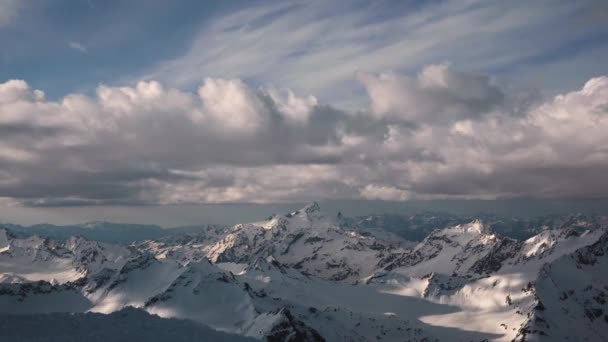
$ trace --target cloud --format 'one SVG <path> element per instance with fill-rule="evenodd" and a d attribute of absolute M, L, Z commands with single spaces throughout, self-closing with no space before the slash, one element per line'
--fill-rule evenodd
<path fill-rule="evenodd" d="M 204 110 L 198 118 L 205 122 L 220 128 L 228 133 L 254 133 L 264 124 L 267 119 L 268 114 L 267 109 L 262 102 L 260 98 L 243 83 L 239 80 L 228 80 L 207 78 L 199 89 L 198 93 L 203 102 Z"/>
<path fill-rule="evenodd" d="M 604 176 L 608 171 L 608 77 L 602 76 L 588 80 L 583 87 L 551 98 L 541 98 L 538 91 L 521 90 L 481 74 L 457 70 L 448 64 L 425 65 L 417 74 L 361 73 L 357 78 L 367 91 L 368 104 L 350 112 L 319 102 L 315 96 L 298 94 L 291 89 L 270 86 L 252 87 L 240 79 L 205 78 L 195 91 L 186 91 L 151 80 L 121 87 L 100 85 L 93 96 L 73 93 L 56 100 L 48 100 L 42 91 L 31 88 L 25 81 L 11 80 L 0 84 L 0 196 L 27 205 L 270 202 L 301 201 L 317 199 L 356 198 L 392 200 L 450 198 L 485 198 L 537 197 L 558 198 L 606 196 L 608 189 Z"/>
<path fill-rule="evenodd" d="M 518 76 L 525 78 L 528 73 L 522 67 L 532 64 L 536 72 L 541 72 L 550 52 L 558 60 L 578 42 L 587 40 L 598 32 L 605 33 L 605 27 L 598 22 L 589 20 L 586 12 L 598 12 L 590 2 L 557 1 L 547 0 L 514 4 L 502 1 L 436 1 L 398 4 L 388 1 L 364 2 L 347 0 L 338 3 L 323 1 L 286 1 L 240 8 L 225 15 L 220 15 L 200 26 L 188 48 L 172 57 L 147 68 L 143 73 L 135 75 L 134 79 L 157 79 L 179 87 L 195 86 L 200 80 L 200 75 L 239 78 L 284 86 L 299 92 L 316 94 L 321 101 L 339 101 L 350 108 L 359 104 L 360 89 L 350 81 L 357 72 L 379 73 L 391 70 L 400 73 L 420 69 L 424 64 L 441 62 L 447 58 L 466 70 L 522 70 Z M 485 81 L 474 78 L 467 85 Z M 480 95 L 460 93 L 451 95 L 468 96 Z M 420 76 L 431 81 L 432 74 Z"/>
<path fill-rule="evenodd" d="M 305 123 L 308 121 L 313 108 L 318 105 L 318 101 L 314 96 L 310 95 L 307 97 L 302 98 L 296 96 L 292 90 L 288 89 L 278 89 L 275 87 L 266 87 L 264 90 L 276 105 L 278 111 L 285 114 L 287 118 L 295 123 Z"/>
<path fill-rule="evenodd" d="M 86 46 L 85 46 L 81 43 L 73 41 L 71 41 L 67 43 L 68 47 L 79 52 L 84 53 L 88 53 L 88 50 Z"/>
<path fill-rule="evenodd" d="M 403 77 L 392 73 L 373 74 L 359 73 L 358 78 L 365 86 L 370 99 L 372 113 L 376 118 L 391 117 L 398 120 L 429 123 L 436 122 L 451 122 L 488 113 L 502 105 L 504 100 L 504 95 L 499 87 L 492 84 L 488 77 L 451 70 L 447 64 L 425 66 L 416 78 Z"/>

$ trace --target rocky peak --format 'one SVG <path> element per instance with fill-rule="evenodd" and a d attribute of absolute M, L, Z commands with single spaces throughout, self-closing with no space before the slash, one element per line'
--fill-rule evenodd
<path fill-rule="evenodd" d="M 492 234 L 492 231 L 490 227 L 482 222 L 481 220 L 477 219 L 469 223 L 457 226 L 459 229 L 455 231 L 461 231 L 464 233 L 470 233 L 484 235 L 488 234 Z"/>
<path fill-rule="evenodd" d="M 245 270 L 252 271 L 250 270 L 264 271 L 268 272 L 269 271 L 275 269 L 281 272 L 281 273 L 285 273 L 286 266 L 282 264 L 278 261 L 272 256 L 268 256 L 266 257 L 258 257 L 247 266 Z"/>
<path fill-rule="evenodd" d="M 10 244 L 10 240 L 13 240 L 15 237 L 8 229 L 4 228 L 0 228 L 0 249 L 5 248 Z"/>
<path fill-rule="evenodd" d="M 581 248 L 574 253 L 574 257 L 579 265 L 595 265 L 600 257 L 608 255 L 608 232 L 605 232 L 595 243 L 585 248 Z"/>
<path fill-rule="evenodd" d="M 288 308 L 281 308 L 276 314 L 279 318 L 275 324 L 265 337 L 268 342 L 290 341 L 317 342 L 324 342 L 325 340 L 314 328 L 310 327 L 300 320 L 295 317 Z"/>
<path fill-rule="evenodd" d="M 467 224 L 461 224 L 454 226 L 436 230 L 427 237 L 424 241 L 435 241 L 442 240 L 448 243 L 456 242 L 463 245 L 473 240 L 485 240 L 494 238 L 495 236 L 491 228 L 480 220 L 477 219 Z"/>
<path fill-rule="evenodd" d="M 317 202 L 311 202 L 302 208 L 293 212 L 287 214 L 283 217 L 288 220 L 289 224 L 293 226 L 297 226 L 298 228 L 302 228 L 306 226 L 312 226 L 316 228 L 322 227 L 326 227 L 329 225 L 336 225 L 335 220 L 327 218 L 322 212 L 321 208 Z"/>
<path fill-rule="evenodd" d="M 303 209 L 307 214 L 311 214 L 316 213 L 321 211 L 321 209 L 319 205 L 316 201 L 312 201 L 314 202 L 310 203 L 303 208 Z"/>
<path fill-rule="evenodd" d="M 65 245 L 66 248 L 74 252 L 77 250 L 88 248 L 94 248 L 99 246 L 97 242 L 89 240 L 83 237 L 79 236 L 72 236 L 66 240 Z"/>

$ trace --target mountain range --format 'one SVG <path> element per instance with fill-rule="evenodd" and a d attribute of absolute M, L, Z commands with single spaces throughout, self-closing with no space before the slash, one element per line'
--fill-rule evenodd
<path fill-rule="evenodd" d="M 409 217 L 383 215 L 349 218 L 324 214 L 316 202 L 284 215 L 273 215 L 262 221 L 231 226 L 202 226 L 167 232 L 157 227 L 128 226 L 122 239 L 116 238 L 121 226 L 107 223 L 63 229 L 6 225 L 0 232 L 0 338 L 26 341 L 57 340 L 57 333 L 68 337 L 128 340 L 127 336 L 147 336 L 145 340 L 167 340 L 164 333 L 153 334 L 150 325 L 163 331 L 178 331 L 174 337 L 199 336 L 202 340 L 333 341 L 600 341 L 608 340 L 608 273 L 608 219 L 602 216 L 573 215 L 524 221 L 485 216 L 456 218 L 427 213 Z M 415 232 L 410 240 L 403 231 Z M 505 235 L 520 228 L 524 231 Z"/>

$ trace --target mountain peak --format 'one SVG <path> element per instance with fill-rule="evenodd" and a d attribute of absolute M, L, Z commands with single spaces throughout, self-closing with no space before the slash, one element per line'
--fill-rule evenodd
<path fill-rule="evenodd" d="M 7 228 L 3 227 L 0 227 L 0 234 L 4 236 L 6 236 L 10 238 L 15 238 L 15 236 L 12 231 Z"/>
<path fill-rule="evenodd" d="M 4 228 L 0 228 L 0 251 L 6 248 L 9 244 L 10 240 L 15 238 L 15 237 L 8 229 Z"/>
<path fill-rule="evenodd" d="M 481 234 L 490 234 L 491 232 L 491 228 L 487 225 L 483 223 L 480 219 L 475 219 L 475 220 L 466 225 L 464 225 L 464 228 L 465 232 L 469 232 Z"/>
<path fill-rule="evenodd" d="M 305 206 L 302 210 L 309 214 L 311 213 L 318 212 L 321 210 L 319 204 L 315 201 L 313 201 Z"/>
<path fill-rule="evenodd" d="M 290 219 L 298 217 L 303 218 L 308 220 L 313 219 L 318 219 L 322 217 L 320 205 L 315 201 L 309 203 L 301 209 L 292 212 L 285 215 L 286 218 Z"/>
<path fill-rule="evenodd" d="M 493 234 L 492 229 L 486 224 L 484 224 L 480 219 L 476 219 L 468 223 L 456 225 L 457 226 L 447 227 L 438 231 L 437 234 L 442 235 L 448 234 L 449 235 L 471 234 L 474 235 L 486 235 Z"/>

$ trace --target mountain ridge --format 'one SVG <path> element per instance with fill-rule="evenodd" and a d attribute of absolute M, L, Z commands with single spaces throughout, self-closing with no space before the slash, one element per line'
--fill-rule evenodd
<path fill-rule="evenodd" d="M 581 231 L 580 225 L 545 229 L 535 236 L 523 241 L 502 236 L 479 220 L 435 230 L 416 246 L 406 247 L 364 234 L 338 217 L 327 217 L 316 203 L 285 215 L 274 215 L 263 221 L 235 225 L 228 229 L 210 226 L 196 235 L 160 238 L 121 246 L 75 237 L 62 241 L 36 237 L 22 238 L 0 228 L 0 312 L 7 313 L 98 312 L 108 314 L 131 306 L 162 317 L 192 320 L 220 331 L 271 341 L 287 341 L 290 335 L 301 341 L 343 340 L 362 341 L 385 340 L 389 341 L 482 340 L 507 341 L 529 339 L 543 332 L 551 336 L 572 336 L 560 330 L 539 325 L 543 319 L 553 325 L 539 309 L 556 310 L 561 294 L 546 285 L 550 270 L 563 268 L 564 260 L 574 260 L 577 266 L 591 268 L 584 274 L 594 274 L 603 264 L 607 237 L 605 221 L 598 221 Z M 604 328 L 603 307 L 584 304 L 603 293 L 600 287 L 571 305 L 588 316 L 575 320 L 583 327 Z M 601 340 L 603 335 L 588 334 L 590 341 Z"/>

